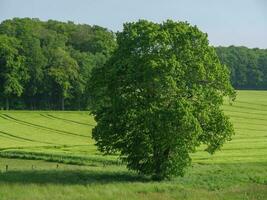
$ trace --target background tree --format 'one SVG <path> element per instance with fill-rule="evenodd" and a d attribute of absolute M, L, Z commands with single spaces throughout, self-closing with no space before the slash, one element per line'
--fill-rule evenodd
<path fill-rule="evenodd" d="M 21 47 L 19 42 L 16 38 L 5 36 L 7 35 L 0 35 L 0 86 L 1 96 L 3 96 L 6 100 L 6 108 L 8 111 L 9 107 L 9 101 L 10 97 L 15 96 L 20 96 L 23 92 L 24 87 L 24 83 L 28 76 L 27 75 L 27 71 L 25 70 L 24 63 L 25 58 L 24 57 L 20 55 Z"/>
<path fill-rule="evenodd" d="M 26 84 L 24 93 L 25 103 L 29 104 L 31 109 L 35 109 L 36 107 L 36 103 L 38 102 L 43 90 L 41 88 L 45 87 L 43 83 L 44 79 L 45 67 L 47 64 L 47 59 L 44 55 L 42 48 L 40 46 L 40 42 L 38 39 L 32 38 L 27 38 L 29 39 L 24 39 L 24 42 L 27 41 L 27 44 L 25 44 L 24 51 L 25 53 L 27 70 L 29 74 L 29 79 Z"/>
<path fill-rule="evenodd" d="M 56 87 L 55 91 L 59 94 L 57 94 L 61 100 L 61 109 L 64 110 L 65 108 L 65 99 L 70 96 L 70 90 L 72 87 L 72 82 L 74 82 L 78 77 L 78 65 L 76 61 L 72 58 L 70 56 L 67 52 L 60 48 L 56 48 L 53 53 L 53 57 L 51 59 L 51 65 L 49 69 L 48 74 L 50 77 L 53 83 L 54 83 Z"/>
<path fill-rule="evenodd" d="M 267 50 L 263 51 L 261 51 L 261 53 L 258 59 L 258 66 L 260 66 L 262 74 L 263 74 L 261 86 L 261 88 L 266 89 L 267 89 Z"/>
<path fill-rule="evenodd" d="M 70 54 L 71 54 L 72 59 L 73 57 L 77 62 L 79 66 L 78 77 L 74 83 L 74 85 L 72 88 L 71 95 L 75 97 L 70 102 L 76 109 L 87 108 L 90 103 L 89 99 L 90 97 L 89 93 L 88 92 L 88 88 L 89 80 L 91 76 L 91 72 L 94 67 L 98 67 L 103 65 L 105 63 L 106 59 L 106 58 L 103 54 L 99 53 L 94 54 L 86 52 L 81 52 L 77 50 L 73 49 L 72 49 Z"/>
<path fill-rule="evenodd" d="M 191 163 L 189 153 L 194 152 L 197 146 L 203 143 L 207 145 L 207 152 L 213 153 L 222 146 L 225 141 L 230 139 L 233 133 L 233 128 L 227 117 L 223 113 L 221 108 L 224 96 L 234 97 L 234 91 L 229 80 L 229 73 L 226 67 L 221 65 L 213 48 L 208 45 L 207 35 L 187 23 L 168 21 L 162 24 L 158 24 L 142 20 L 135 23 L 126 23 L 122 32 L 117 34 L 118 47 L 114 54 L 103 68 L 94 68 L 91 81 L 91 92 L 93 104 L 92 110 L 98 125 L 93 130 L 93 135 L 99 150 L 108 154 L 117 152 L 126 163 L 128 167 L 141 173 L 151 175 L 158 180 L 176 175 L 184 175 L 184 169 Z"/>
<path fill-rule="evenodd" d="M 25 57 L 24 71 L 28 72 L 28 79 L 25 81 L 23 93 L 20 97 L 11 97 L 14 103 L 12 106 L 13 109 L 58 109 L 62 108 L 62 97 L 59 93 L 59 85 L 55 81 L 55 62 L 59 62 L 58 49 L 63 50 L 67 56 L 69 61 L 74 59 L 78 66 L 75 80 L 68 81 L 67 98 L 63 98 L 66 109 L 88 109 L 89 105 L 89 95 L 87 91 L 88 80 L 90 76 L 92 68 L 102 66 L 110 56 L 113 50 L 116 46 L 116 42 L 114 34 L 105 28 L 97 26 L 83 25 L 75 24 L 72 22 L 61 22 L 53 20 L 43 22 L 38 19 L 22 18 L 13 18 L 15 19 L 3 21 L 0 25 L 0 35 L 6 35 L 15 38 L 21 44 L 21 48 L 19 52 L 20 56 Z M 72 74 L 66 74 L 65 80 L 74 75 Z M 0 105 L 5 104 L 1 97 Z M 53 69 L 53 74 L 51 71 L 51 66 Z"/>
<path fill-rule="evenodd" d="M 231 73 L 231 81 L 233 85 L 236 89 L 267 89 L 266 84 L 267 81 L 266 76 L 267 74 L 265 68 L 266 65 L 263 58 L 267 56 L 267 51 L 262 49 L 256 49 L 258 48 L 251 49 L 244 47 L 239 47 L 232 46 L 228 47 L 216 47 L 217 54 L 221 62 L 226 65 L 229 69 Z"/>

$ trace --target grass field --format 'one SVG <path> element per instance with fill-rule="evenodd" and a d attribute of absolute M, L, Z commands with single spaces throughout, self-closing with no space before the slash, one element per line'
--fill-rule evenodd
<path fill-rule="evenodd" d="M 234 125 L 236 133 L 232 140 L 224 145 L 223 149 L 212 156 L 203 151 L 203 146 L 192 156 L 193 164 L 185 176 L 176 178 L 171 181 L 153 182 L 146 177 L 138 176 L 134 172 L 130 172 L 118 161 L 116 156 L 104 156 L 97 151 L 91 136 L 91 131 L 95 124 L 92 116 L 87 112 L 69 112 L 37 111 L 33 112 L 27 111 L 0 111 L 0 200 L 63 199 L 195 199 L 267 199 L 267 92 L 261 91 L 238 91 L 237 101 L 231 106 L 226 103 L 224 107 L 225 112 L 229 115 Z M 5 170 L 8 164 L 8 171 Z"/>

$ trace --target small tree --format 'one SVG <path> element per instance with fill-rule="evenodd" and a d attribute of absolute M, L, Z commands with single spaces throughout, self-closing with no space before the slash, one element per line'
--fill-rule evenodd
<path fill-rule="evenodd" d="M 107 153 L 119 153 L 122 159 L 127 162 L 127 167 L 143 174 L 151 175 L 159 180 L 176 175 L 183 175 L 185 169 L 191 162 L 189 153 L 194 152 L 200 144 L 206 144 L 208 153 L 213 153 L 221 147 L 225 141 L 230 139 L 234 132 L 228 117 L 224 115 L 221 107 L 224 96 L 234 97 L 235 93 L 229 81 L 229 73 L 226 67 L 221 65 L 213 48 L 208 45 L 207 34 L 202 33 L 197 27 L 190 26 L 188 23 L 168 21 L 162 24 L 158 24 L 142 20 L 135 23 L 126 23 L 122 32 L 117 35 L 118 47 L 113 56 L 104 67 L 94 68 L 91 80 L 91 89 L 92 111 L 98 124 L 93 130 L 93 136 L 100 151 Z"/>

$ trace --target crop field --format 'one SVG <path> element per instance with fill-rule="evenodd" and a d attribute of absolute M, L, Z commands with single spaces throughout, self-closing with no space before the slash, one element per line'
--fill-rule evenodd
<path fill-rule="evenodd" d="M 204 151 L 204 147 L 200 147 L 196 153 L 192 154 L 193 163 L 184 177 L 178 177 L 170 181 L 156 182 L 127 170 L 123 164 L 117 160 L 117 156 L 105 156 L 98 152 L 91 137 L 91 130 L 96 124 L 89 112 L 81 111 L 0 111 L 0 200 L 8 200 L 69 199 L 73 200 L 78 199 L 267 199 L 267 91 L 238 91 L 238 96 L 233 105 L 229 105 L 226 100 L 223 108 L 233 123 L 236 133 L 232 140 L 226 143 L 223 148 L 214 155 L 210 155 Z"/>

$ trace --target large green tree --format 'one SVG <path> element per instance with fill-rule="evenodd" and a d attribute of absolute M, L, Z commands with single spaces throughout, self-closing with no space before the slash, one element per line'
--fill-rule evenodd
<path fill-rule="evenodd" d="M 9 107 L 9 99 L 12 97 L 16 97 L 20 96 L 23 92 L 24 88 L 24 84 L 28 77 L 27 72 L 27 71 L 24 66 L 24 63 L 25 59 L 21 54 L 21 50 L 22 50 L 21 46 L 19 42 L 16 38 L 12 37 L 9 37 L 5 35 L 0 35 L 0 88 L 1 96 L 5 98 L 6 100 L 6 108 L 8 111 Z"/>
<path fill-rule="evenodd" d="M 225 96 L 234 97 L 235 93 L 229 81 L 229 72 L 225 66 L 220 64 L 214 49 L 209 46 L 207 36 L 196 27 L 186 23 L 169 21 L 159 24 L 142 20 L 135 23 L 126 23 L 122 32 L 117 35 L 118 47 L 111 58 L 104 67 L 94 68 L 91 80 L 91 89 L 92 111 L 98 124 L 93 130 L 93 137 L 99 150 L 105 153 L 119 153 L 122 159 L 126 162 L 128 167 L 141 173 L 151 175 L 158 180 L 176 175 L 183 175 L 185 169 L 190 163 L 190 153 L 194 152 L 199 144 L 206 144 L 208 153 L 213 153 L 222 147 L 223 143 L 231 138 L 234 132 L 232 125 L 224 114 L 221 107 Z"/>

